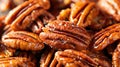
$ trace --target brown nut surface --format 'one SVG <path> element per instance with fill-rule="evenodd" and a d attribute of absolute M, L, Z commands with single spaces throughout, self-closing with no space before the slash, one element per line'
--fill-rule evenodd
<path fill-rule="evenodd" d="M 0 61 L 0 67 L 35 67 L 35 64 L 26 58 L 18 57 L 10 57 L 6 58 L 1 58 Z"/>
<path fill-rule="evenodd" d="M 32 51 L 36 50 L 40 50 L 44 48 L 44 45 L 41 40 L 40 40 L 38 35 L 36 34 L 24 31 L 14 31 L 10 32 L 8 34 L 4 35 L 3 34 L 2 41 L 4 44 L 5 45 L 8 47 L 15 48 L 15 49 L 28 50 L 34 50 Z"/>
<path fill-rule="evenodd" d="M 74 4 L 73 4 L 71 8 L 70 19 L 70 21 L 74 23 L 79 26 L 85 27 L 91 25 L 91 24 L 93 20 L 99 13 L 98 9 L 95 7 L 95 3 L 93 2 L 78 2 Z"/>
<path fill-rule="evenodd" d="M 14 49 L 4 46 L 1 42 L 0 47 L 0 58 L 3 58 L 13 56 L 14 52 L 15 54 L 15 49 Z"/>
<path fill-rule="evenodd" d="M 103 56 L 96 56 L 99 54 L 94 54 L 90 53 L 90 55 L 81 51 L 77 51 L 69 49 L 62 51 L 60 51 L 56 52 L 55 57 L 59 63 L 60 62 L 64 67 L 112 67 L 110 63 L 104 58 L 101 57 Z"/>
<path fill-rule="evenodd" d="M 119 0 L 99 0 L 98 3 L 98 7 L 104 12 L 105 12 L 110 15 L 115 19 L 118 21 L 120 21 L 120 4 L 119 6 L 120 2 Z M 108 9 L 109 7 L 109 11 Z"/>
<path fill-rule="evenodd" d="M 113 67 L 120 67 L 120 57 L 119 59 L 120 53 L 120 44 L 118 44 L 117 47 L 113 53 L 112 60 Z"/>
<path fill-rule="evenodd" d="M 42 54 L 40 60 L 40 67 L 54 67 L 56 66 L 52 66 L 58 62 L 54 62 L 54 58 L 55 50 L 49 47 L 48 46 Z"/>
<path fill-rule="evenodd" d="M 108 27 L 96 33 L 93 38 L 93 48 L 96 50 L 102 50 L 109 45 L 110 45 L 116 41 L 120 39 L 120 30 L 119 32 L 120 28 L 120 24 L 118 23 L 119 24 L 115 24 Z"/>
<path fill-rule="evenodd" d="M 52 21 L 47 24 L 45 28 L 43 28 L 43 31 L 45 32 L 41 32 L 39 36 L 42 41 L 46 44 L 52 47 L 52 48 L 63 49 L 61 50 L 68 49 L 74 49 L 79 50 L 86 49 L 89 45 L 91 39 L 89 35 L 85 29 L 81 27 L 78 27 L 72 24 L 68 21 L 69 22 L 65 21 L 61 21 L 57 20 L 56 21 Z"/>
<path fill-rule="evenodd" d="M 39 2 L 37 3 L 38 0 L 33 1 L 35 0 L 29 0 L 31 1 L 27 1 L 13 9 L 14 10 L 10 11 L 5 20 L 5 24 L 11 24 L 11 28 L 14 30 L 24 30 L 30 26 L 36 19 L 42 15 L 48 17 L 49 18 L 50 16 L 50 20 L 52 16 L 53 17 L 51 14 L 44 9 L 44 3 L 43 5 L 44 1 L 44 0 L 41 0 L 40 3 L 42 4 L 39 4 Z M 48 3 L 47 5 L 49 5 Z M 45 0 L 46 1 L 48 0 Z"/>

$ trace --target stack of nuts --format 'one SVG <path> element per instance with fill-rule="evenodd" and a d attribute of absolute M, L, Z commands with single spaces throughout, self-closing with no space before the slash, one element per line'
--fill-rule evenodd
<path fill-rule="evenodd" d="M 120 67 L 120 13 L 120 0 L 0 0 L 0 39 L 0 67 Z M 7 10 L 9 13 L 5 13 Z"/>

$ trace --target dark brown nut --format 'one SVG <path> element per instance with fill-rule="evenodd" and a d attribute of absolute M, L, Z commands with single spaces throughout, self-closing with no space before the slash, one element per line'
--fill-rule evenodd
<path fill-rule="evenodd" d="M 54 62 L 54 56 L 55 50 L 49 47 L 47 47 L 41 56 L 40 61 L 40 67 L 54 67 L 56 66 L 52 66 L 58 62 Z"/>
<path fill-rule="evenodd" d="M 60 62 L 64 67 L 112 67 L 110 63 L 106 60 L 104 58 L 100 58 L 96 55 L 98 54 L 92 54 L 92 52 L 90 57 L 88 54 L 87 54 L 80 51 L 78 51 L 67 49 L 68 50 L 60 51 L 59 51 L 55 53 L 55 57 L 59 63 Z"/>
<path fill-rule="evenodd" d="M 10 32 L 8 34 L 4 35 L 3 34 L 2 41 L 4 44 L 5 45 L 8 47 L 14 48 L 15 49 L 28 50 L 34 50 L 32 51 L 40 50 L 44 48 L 44 45 L 37 34 L 32 33 L 24 31 L 14 31 Z"/>
<path fill-rule="evenodd" d="M 35 63 L 37 63 L 37 58 L 35 57 L 35 53 L 34 55 L 31 51 L 26 51 L 16 50 L 16 51 L 13 56 L 14 57 L 24 57 Z"/>
<path fill-rule="evenodd" d="M 91 38 L 85 29 L 81 27 L 78 27 L 72 24 L 68 21 L 69 22 L 65 21 L 61 21 L 57 20 L 56 21 L 52 21 L 47 24 L 45 28 L 43 28 L 43 31 L 45 32 L 41 32 L 39 36 L 42 41 L 46 44 L 52 47 L 52 48 L 63 49 L 61 50 L 68 49 L 73 49 L 80 50 L 85 49 L 89 46 L 91 39 Z"/>
<path fill-rule="evenodd" d="M 35 67 L 35 64 L 26 58 L 18 57 L 9 57 L 7 58 L 0 58 L 0 67 Z"/>
<path fill-rule="evenodd" d="M 115 24 L 108 27 L 96 33 L 93 38 L 93 48 L 96 50 L 102 50 L 109 45 L 110 45 L 116 41 L 120 39 L 120 35 L 119 37 L 120 33 L 120 30 L 119 32 L 120 28 L 120 24 L 118 23 L 119 24 Z"/>
<path fill-rule="evenodd" d="M 86 27 L 90 25 L 91 25 L 91 24 L 93 20 L 93 19 L 97 17 L 99 13 L 99 10 L 95 7 L 95 3 L 93 2 L 78 2 L 74 4 L 71 6 L 71 9 L 70 20 L 73 24 L 74 23 L 79 26 Z"/>
<path fill-rule="evenodd" d="M 112 57 L 112 61 L 113 67 L 120 67 L 120 57 L 119 59 L 120 53 L 120 44 L 118 44 L 117 47 L 114 52 Z"/>
<path fill-rule="evenodd" d="M 16 50 L 5 46 L 1 43 L 0 46 L 0 58 L 3 58 L 13 56 L 13 54 L 14 54 Z"/>
<path fill-rule="evenodd" d="M 119 7 L 120 1 L 118 0 L 99 0 L 98 2 L 98 6 L 103 12 L 108 14 L 112 16 L 115 20 L 120 21 L 120 5 Z M 109 7 L 109 11 L 108 9 Z"/>
<path fill-rule="evenodd" d="M 32 23 L 38 18 L 42 15 L 46 17 L 46 14 L 48 18 L 49 16 L 51 19 L 51 16 L 54 17 L 44 9 L 44 4 L 42 5 L 41 4 L 44 3 L 44 1 L 44 0 L 42 0 L 39 2 L 43 2 L 40 4 L 38 1 L 38 4 L 36 1 L 38 0 L 33 1 L 35 0 L 29 0 L 31 1 L 27 1 L 13 9 L 13 10 L 10 11 L 5 20 L 5 24 L 11 24 L 11 28 L 14 30 L 24 30 L 32 24 L 30 23 Z M 43 15 L 44 12 L 45 15 Z M 48 1 L 46 0 L 45 0 L 45 1 Z M 48 3 L 47 5 L 49 5 Z"/>

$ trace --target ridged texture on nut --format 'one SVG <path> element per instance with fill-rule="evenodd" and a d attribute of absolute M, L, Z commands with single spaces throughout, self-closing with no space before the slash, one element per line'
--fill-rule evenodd
<path fill-rule="evenodd" d="M 48 47 L 48 49 L 47 47 L 41 56 L 40 61 L 40 67 L 54 67 L 56 66 L 52 66 L 58 62 L 54 62 L 54 58 L 55 50 L 53 49 Z"/>
<path fill-rule="evenodd" d="M 102 50 L 109 45 L 120 39 L 120 24 L 118 23 L 119 24 L 115 24 L 108 27 L 96 33 L 93 38 L 93 48 L 96 50 Z"/>
<path fill-rule="evenodd" d="M 96 55 L 91 53 L 90 55 L 86 55 L 88 54 L 83 52 L 73 50 L 67 49 L 67 50 L 55 52 L 57 53 L 55 53 L 55 57 L 59 63 L 60 61 L 62 65 L 66 67 L 100 67 L 98 66 L 105 67 L 111 67 L 111 64 L 104 58 L 101 57 L 103 56 L 97 56 L 97 53 Z"/>
<path fill-rule="evenodd" d="M 96 19 L 96 17 L 99 13 L 98 9 L 95 8 L 95 3 L 93 2 L 78 2 L 74 4 L 73 4 L 71 8 L 70 19 L 71 22 L 74 23 L 79 26 L 86 27 L 90 25 L 91 25 L 92 22 L 95 17 Z"/>
<path fill-rule="evenodd" d="M 1 58 L 0 61 L 0 67 L 35 67 L 35 64 L 27 59 L 28 58 L 16 57 L 10 57 L 8 58 Z"/>
<path fill-rule="evenodd" d="M 44 45 L 37 34 L 32 33 L 24 31 L 14 31 L 10 32 L 2 37 L 2 41 L 4 44 L 5 45 L 8 47 L 15 48 L 15 49 L 28 50 L 40 50 L 44 48 Z"/>
<path fill-rule="evenodd" d="M 46 16 L 44 17 L 48 19 L 46 20 L 51 19 L 55 18 L 50 14 L 50 13 L 46 11 L 43 7 L 44 0 L 43 0 L 39 1 L 43 3 L 40 4 L 38 0 L 33 1 L 35 0 L 29 0 L 31 1 L 27 1 L 13 9 L 14 10 L 10 11 L 5 20 L 5 24 L 11 24 L 11 28 L 14 30 L 24 30 L 28 28 L 32 23 L 36 24 L 34 23 L 38 24 L 38 29 L 36 30 L 38 31 L 40 27 L 40 32 L 41 30 L 41 26 L 43 26 L 43 24 L 42 22 L 39 26 L 38 21 L 39 23 L 39 18 L 41 22 L 42 20 L 43 22 L 43 19 L 41 20 L 39 17 L 42 16 L 40 17 L 44 16 L 42 17 Z M 46 4 L 49 5 L 51 4 Z M 48 0 L 45 0 L 46 1 Z M 36 34 L 36 31 L 35 32 Z"/>
<path fill-rule="evenodd" d="M 120 67 L 120 57 L 119 59 L 120 55 L 120 44 L 118 44 L 118 45 L 114 52 L 112 57 L 112 61 L 113 67 Z"/>
<path fill-rule="evenodd" d="M 50 46 L 54 48 L 61 49 L 74 49 L 79 50 L 86 49 L 89 45 L 91 39 L 89 35 L 85 29 L 81 27 L 77 27 L 69 22 L 65 21 L 52 21 L 48 23 L 49 24 L 45 26 L 47 27 L 43 28 L 43 31 L 45 32 L 41 32 L 39 37 L 40 37 L 42 41 L 43 39 L 43 42 Z"/>
<path fill-rule="evenodd" d="M 4 44 L 0 44 L 0 58 L 3 58 L 13 56 L 14 52 L 15 54 L 15 49 L 12 49 L 3 45 Z"/>
<path fill-rule="evenodd" d="M 104 12 L 105 12 L 114 18 L 115 20 L 120 21 L 120 1 L 118 0 L 99 0 L 98 3 L 98 8 L 99 8 Z M 109 11 L 108 9 L 109 7 Z"/>

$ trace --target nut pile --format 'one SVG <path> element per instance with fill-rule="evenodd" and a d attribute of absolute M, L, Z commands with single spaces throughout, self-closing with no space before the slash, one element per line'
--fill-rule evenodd
<path fill-rule="evenodd" d="M 120 13 L 120 0 L 0 0 L 0 67 L 120 67 Z"/>

